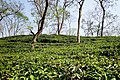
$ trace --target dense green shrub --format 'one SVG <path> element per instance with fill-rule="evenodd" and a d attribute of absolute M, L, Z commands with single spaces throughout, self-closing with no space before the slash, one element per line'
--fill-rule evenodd
<path fill-rule="evenodd" d="M 119 80 L 120 78 L 120 37 L 92 37 L 81 37 L 81 42 L 80 44 L 76 43 L 76 38 L 75 36 L 71 36 L 61 35 L 60 36 L 56 35 L 41 35 L 38 40 L 39 43 L 36 44 L 36 46 L 35 50 L 31 50 L 31 46 L 30 41 L 31 43 L 32 36 L 25 36 L 21 35 L 23 36 L 17 36 L 2 38 L 0 40 L 0 79 L 3 80 L 8 80 L 6 79 L 13 80 L 43 80 L 49 80 L 47 79 L 54 80 L 70 80 L 68 79 L 76 80 L 80 79 L 87 80 Z"/>

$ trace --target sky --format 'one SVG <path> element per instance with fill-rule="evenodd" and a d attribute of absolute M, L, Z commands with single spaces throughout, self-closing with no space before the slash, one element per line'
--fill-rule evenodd
<path fill-rule="evenodd" d="M 31 5 L 32 7 L 31 3 L 28 3 L 27 0 L 17 0 L 24 4 L 25 8 L 24 11 L 27 16 L 28 16 L 30 21 L 32 21 L 31 14 L 31 7 L 32 9 Z M 86 0 L 83 7 L 83 13 L 81 14 L 86 14 L 88 10 L 89 11 L 92 10 L 92 9 L 95 4 L 94 0 Z M 120 9 L 119 11 L 120 7 L 120 0 L 118 0 L 117 4 L 114 8 L 110 8 L 112 9 L 112 13 L 117 14 L 119 17 L 119 21 L 120 19 Z M 72 22 L 71 26 L 73 27 L 74 26 L 75 28 L 75 24 L 77 28 L 77 25 L 78 14 L 78 10 L 77 8 L 76 12 L 72 13 L 76 16 L 73 16 L 75 20 Z M 85 35 L 82 29 L 80 29 L 81 35 L 84 36 Z M 46 33 L 45 30 L 42 32 Z M 93 2 L 94 2 L 94 3 L 93 4 Z"/>

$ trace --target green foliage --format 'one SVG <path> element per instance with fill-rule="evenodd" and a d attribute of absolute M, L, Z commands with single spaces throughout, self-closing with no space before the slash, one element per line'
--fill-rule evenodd
<path fill-rule="evenodd" d="M 41 35 L 38 40 L 39 43 L 36 44 L 36 46 L 35 50 L 31 50 L 31 46 L 30 44 L 32 37 L 33 36 L 26 36 L 22 35 L 20 36 L 8 37 L 0 39 L 0 79 L 4 80 L 8 79 L 13 80 L 49 80 L 47 79 L 54 80 L 70 80 L 68 79 L 76 80 L 80 79 L 87 80 L 119 80 L 120 78 L 120 37 L 82 37 L 81 39 L 81 43 L 79 44 L 75 42 L 76 37 L 74 36 L 59 35 Z"/>
<path fill-rule="evenodd" d="M 31 26 L 27 26 L 28 31 L 29 30 L 34 28 Z"/>
<path fill-rule="evenodd" d="M 16 15 L 19 17 L 25 19 L 23 20 L 28 20 L 28 17 L 26 16 L 22 13 L 21 12 L 17 12 Z"/>

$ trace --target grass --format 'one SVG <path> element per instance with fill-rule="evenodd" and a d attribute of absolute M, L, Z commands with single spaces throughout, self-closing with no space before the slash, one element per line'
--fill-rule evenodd
<path fill-rule="evenodd" d="M 119 80 L 120 78 L 120 37 L 108 36 L 110 37 L 81 37 L 81 42 L 80 44 L 76 43 L 76 38 L 75 36 L 71 36 L 61 35 L 60 36 L 56 35 L 41 35 L 38 40 L 35 50 L 31 50 L 31 42 L 32 36 L 28 35 L 29 36 L 20 35 L 22 36 L 17 36 L 2 38 L 0 40 L 0 79 L 3 80 L 7 79 L 10 80 L 46 80 L 44 79 L 49 80 L 47 79 L 54 80 L 68 80 L 70 79 L 75 80 L 79 79 L 88 80 L 110 80 L 114 79 Z"/>

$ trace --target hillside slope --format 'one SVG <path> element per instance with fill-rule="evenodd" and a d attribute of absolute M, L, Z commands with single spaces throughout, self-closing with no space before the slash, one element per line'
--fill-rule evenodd
<path fill-rule="evenodd" d="M 60 36 L 54 35 L 43 35 L 39 37 L 35 50 L 31 50 L 31 44 L 32 36 L 26 36 L 22 35 L 20 36 L 8 37 L 0 39 L 0 79 L 4 80 L 8 79 L 12 79 L 21 80 L 21 79 L 25 80 L 29 79 L 34 80 L 44 79 L 61 80 L 77 79 L 90 80 L 99 80 L 97 79 L 104 80 L 109 80 L 114 79 L 119 80 L 120 78 L 120 37 L 81 37 L 81 42 L 80 44 L 76 43 L 76 38 L 75 36 L 71 36 L 61 35 Z"/>

